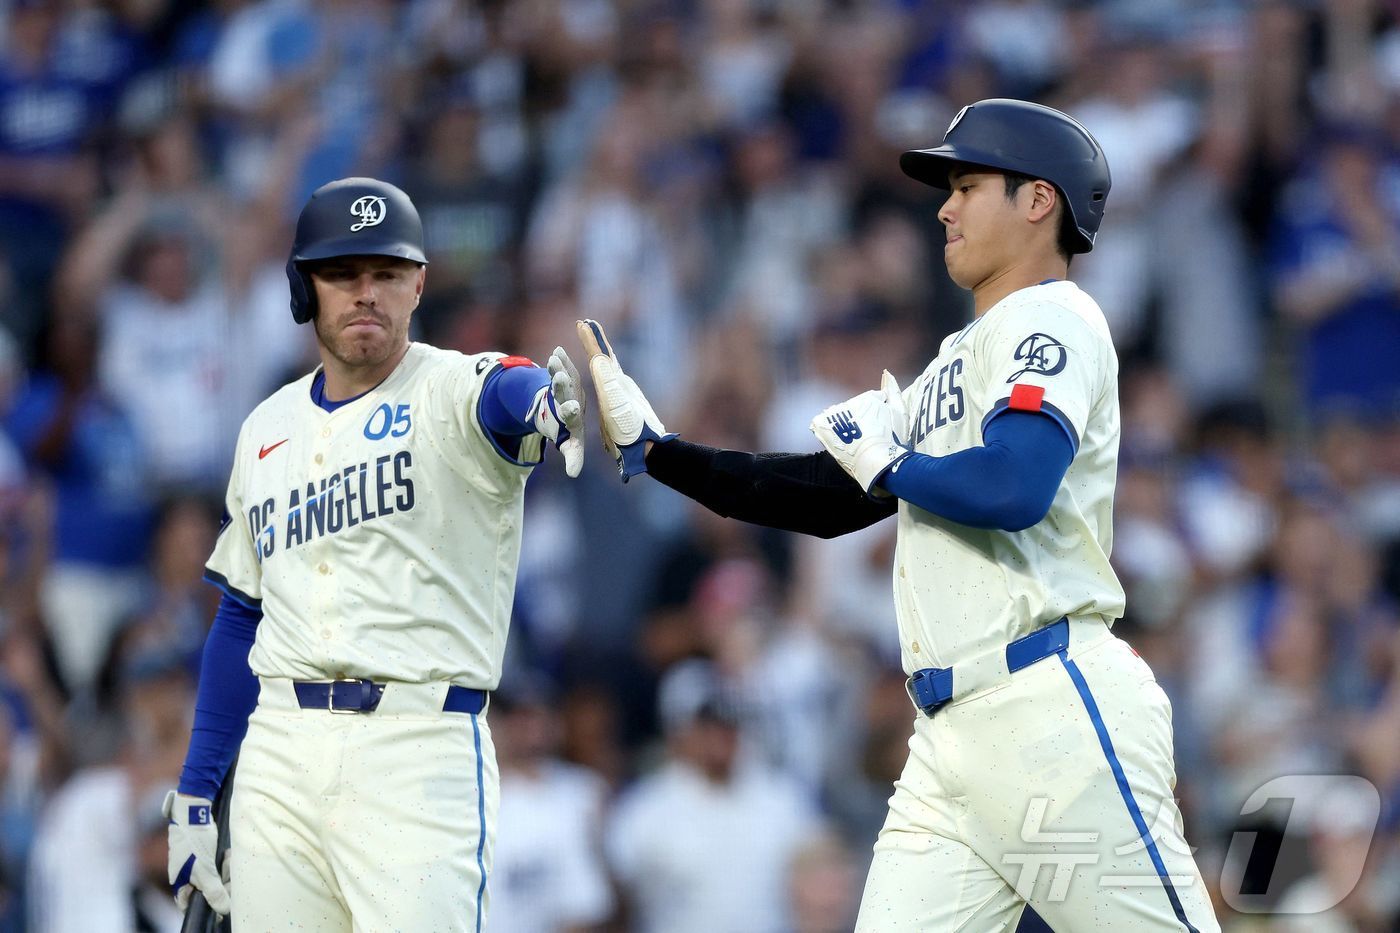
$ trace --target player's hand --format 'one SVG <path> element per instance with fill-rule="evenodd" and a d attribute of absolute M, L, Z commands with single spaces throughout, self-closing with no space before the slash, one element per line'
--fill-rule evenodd
<path fill-rule="evenodd" d="M 218 830 L 214 820 L 212 802 L 208 799 L 184 795 L 172 790 L 166 795 L 162 811 L 169 820 L 168 833 L 168 876 L 178 906 L 183 912 L 196 889 L 202 893 L 212 909 L 220 915 L 228 915 L 231 909 L 229 890 L 216 865 Z"/>
<path fill-rule="evenodd" d="M 824 447 L 870 496 L 886 495 L 874 485 L 884 474 L 913 452 L 906 442 L 908 435 L 908 418 L 900 389 L 894 377 L 885 370 L 880 390 L 870 390 L 824 410 L 811 422 L 810 428 Z"/>
<path fill-rule="evenodd" d="M 599 407 L 599 420 L 604 446 L 614 458 L 624 483 L 634 475 L 646 472 L 645 455 L 647 442 L 666 441 L 678 436 L 667 431 L 636 383 L 624 373 L 607 339 L 601 324 L 593 320 L 577 321 L 578 335 L 589 356 L 589 366 Z"/>
<path fill-rule="evenodd" d="M 584 449 L 581 437 L 577 436 L 584 424 L 585 400 L 578 371 L 562 347 L 556 347 L 549 358 L 547 368 L 551 378 L 551 385 L 540 391 L 533 403 L 528 417 L 539 433 L 555 443 L 564 458 L 566 475 L 576 477 L 580 474 L 584 459 Z"/>

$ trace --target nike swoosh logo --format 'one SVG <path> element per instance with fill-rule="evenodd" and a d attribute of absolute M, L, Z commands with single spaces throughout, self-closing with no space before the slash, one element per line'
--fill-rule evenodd
<path fill-rule="evenodd" d="M 270 446 L 260 448 L 259 457 L 260 460 L 264 458 L 275 449 L 286 443 L 289 438 L 277 442 Z"/>

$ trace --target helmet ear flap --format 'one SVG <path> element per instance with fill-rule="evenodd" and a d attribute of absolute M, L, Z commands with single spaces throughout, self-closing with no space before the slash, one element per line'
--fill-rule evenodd
<path fill-rule="evenodd" d="M 289 259 L 286 266 L 286 272 L 289 283 L 291 299 L 290 303 L 293 319 L 298 324 L 303 324 L 312 320 L 317 314 L 317 304 L 314 287 L 308 275 L 301 271 L 294 260 Z"/>

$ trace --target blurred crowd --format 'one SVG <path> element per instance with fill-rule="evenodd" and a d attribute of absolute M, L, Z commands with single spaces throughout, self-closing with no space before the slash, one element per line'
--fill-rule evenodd
<path fill-rule="evenodd" d="M 176 778 L 187 740 L 201 647 L 219 592 L 202 582 L 239 421 L 265 393 L 315 365 L 312 334 L 291 323 L 283 267 L 296 211 L 314 186 L 345 174 L 379 175 L 406 188 L 423 213 L 431 265 L 414 337 L 445 347 L 545 355 L 585 316 L 600 319 L 669 427 L 698 442 L 745 449 L 816 450 L 805 425 L 820 407 L 875 385 L 883 367 L 908 384 L 971 309 L 941 268 L 940 194 L 899 174 L 899 151 L 936 144 L 961 105 L 993 95 L 1032 98 L 1074 113 L 1105 146 L 1115 181 L 1097 247 L 1070 270 L 1107 312 L 1122 360 L 1123 435 L 1113 556 L 1130 598 L 1118 631 L 1150 662 L 1173 701 L 1181 807 L 1227 931 L 1400 931 L 1400 8 L 1377 0 L 231 0 L 6 0 L 0 3 L 0 843 L 0 933 L 175 931 L 158 800 Z M 764 933 L 847 930 L 914 716 L 902 686 L 890 583 L 893 522 L 825 543 L 721 521 L 645 478 L 623 487 L 592 437 L 591 462 L 576 483 L 550 463 L 533 477 L 506 676 L 490 712 L 504 774 L 491 930 Z M 1356 775 L 1286 806 L 1258 806 L 1257 790 L 1290 775 Z"/>

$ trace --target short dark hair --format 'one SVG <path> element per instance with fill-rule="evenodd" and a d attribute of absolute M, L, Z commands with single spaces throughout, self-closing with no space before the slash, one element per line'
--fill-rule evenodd
<path fill-rule="evenodd" d="M 1067 264 L 1071 262 L 1074 254 L 1073 246 L 1077 241 L 1077 230 L 1063 192 L 1058 186 L 1054 186 L 1058 197 L 1061 213 L 1056 245 L 1058 252 Z M 1035 177 L 1019 173 L 1003 172 L 1005 194 L 1008 200 L 1014 200 L 1017 192 L 1023 185 L 1037 180 Z"/>

